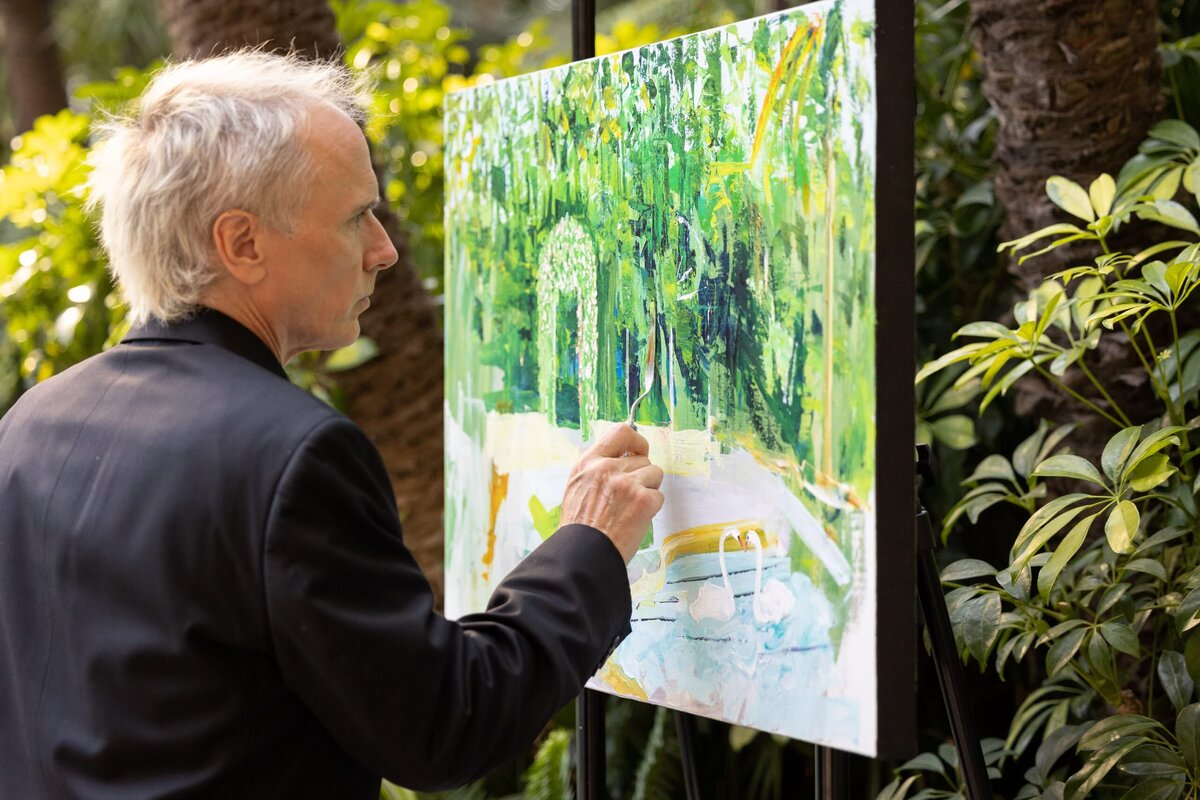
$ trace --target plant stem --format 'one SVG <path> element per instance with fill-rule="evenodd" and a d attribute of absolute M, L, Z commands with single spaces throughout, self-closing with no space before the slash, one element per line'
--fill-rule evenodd
<path fill-rule="evenodd" d="M 1133 423 L 1128 416 L 1095 376 L 1085 363 L 1085 355 L 1082 353 L 1078 362 L 1083 372 L 1106 400 L 1114 412 L 1119 415 L 1125 427 L 1132 427 Z"/>
<path fill-rule="evenodd" d="M 1174 425 L 1183 425 L 1183 413 L 1181 408 L 1177 409 L 1170 396 L 1169 385 L 1165 373 L 1165 367 L 1158 358 L 1158 349 L 1150 333 L 1147 325 L 1143 324 L 1141 330 L 1154 360 L 1154 368 L 1159 374 L 1159 383 L 1162 389 L 1162 398 L 1167 407 L 1168 413 Z"/>
<path fill-rule="evenodd" d="M 1170 80 L 1171 86 L 1171 91 L 1177 115 L 1179 119 L 1184 119 L 1185 117 L 1182 105 L 1177 79 L 1173 68 L 1167 68 L 1166 71 Z"/>
<path fill-rule="evenodd" d="M 1035 370 L 1040 374 L 1056 386 L 1080 402 L 1094 410 L 1098 414 L 1119 428 L 1125 427 L 1120 420 L 1105 411 L 1090 401 L 1061 382 L 1052 374 L 1046 370 L 1039 364 L 1035 364 Z"/>
<path fill-rule="evenodd" d="M 1165 389 L 1161 389 L 1154 371 L 1138 343 L 1136 337 L 1132 332 L 1124 320 L 1118 322 L 1122 330 L 1126 335 L 1129 342 L 1133 348 L 1135 353 L 1145 369 L 1150 380 L 1154 391 L 1164 398 L 1164 403 L 1169 395 Z"/>

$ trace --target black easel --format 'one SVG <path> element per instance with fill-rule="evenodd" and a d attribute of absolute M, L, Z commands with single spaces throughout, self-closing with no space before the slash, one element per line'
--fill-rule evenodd
<path fill-rule="evenodd" d="M 576 779 L 578 800 L 604 800 L 606 795 L 605 710 L 605 694 L 584 688 L 576 701 Z M 572 0 L 572 58 L 577 61 L 593 57 L 595 53 L 595 0 Z"/>
<path fill-rule="evenodd" d="M 979 738 L 966 692 L 965 679 L 934 557 L 935 540 L 928 511 L 922 506 L 918 497 L 916 519 L 917 591 L 919 604 L 931 642 L 931 652 L 969 800 L 989 800 L 993 797 Z M 817 796 L 830 800 L 846 797 L 846 755 L 818 745 L 815 749 L 815 771 Z M 927 445 L 917 445 L 917 480 L 931 487 L 936 483 L 932 452 Z"/>

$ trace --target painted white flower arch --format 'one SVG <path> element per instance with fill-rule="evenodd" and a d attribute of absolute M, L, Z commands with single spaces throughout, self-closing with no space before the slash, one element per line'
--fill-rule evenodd
<path fill-rule="evenodd" d="M 579 409 L 581 431 L 586 438 L 591 421 L 596 418 L 598 401 L 597 380 L 597 262 L 594 242 L 582 226 L 568 215 L 560 220 L 549 235 L 542 250 L 536 279 L 538 384 L 541 407 L 553 423 L 556 417 L 556 386 L 560 356 L 557 346 L 557 333 L 560 324 L 570 323 L 558 320 L 559 299 L 564 296 L 573 297 L 577 304 L 577 338 Z"/>

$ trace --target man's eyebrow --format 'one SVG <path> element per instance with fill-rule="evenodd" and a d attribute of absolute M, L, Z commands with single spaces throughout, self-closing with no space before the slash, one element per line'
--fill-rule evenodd
<path fill-rule="evenodd" d="M 382 197 L 378 196 L 372 200 L 362 205 L 355 209 L 353 216 L 357 216 L 368 211 L 377 211 L 382 207 L 383 203 Z"/>

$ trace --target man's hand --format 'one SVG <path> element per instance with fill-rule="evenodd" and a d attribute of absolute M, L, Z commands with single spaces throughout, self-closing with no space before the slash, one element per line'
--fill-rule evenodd
<path fill-rule="evenodd" d="M 652 518 L 662 507 L 665 499 L 659 489 L 663 479 L 663 470 L 650 462 L 648 456 L 648 442 L 627 423 L 616 426 L 584 453 L 572 470 L 563 499 L 561 524 L 582 523 L 598 529 L 611 539 L 626 563 L 631 560 L 644 536 Z"/>

